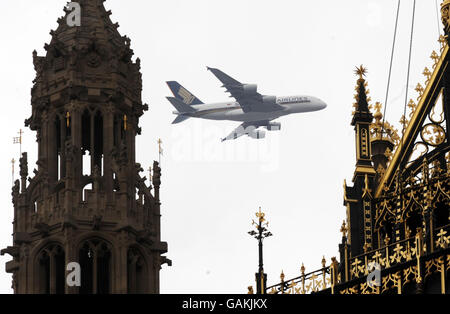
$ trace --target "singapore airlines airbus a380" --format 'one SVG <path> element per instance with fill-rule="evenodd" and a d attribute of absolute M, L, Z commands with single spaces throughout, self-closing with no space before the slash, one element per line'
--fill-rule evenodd
<path fill-rule="evenodd" d="M 228 102 L 205 104 L 176 81 L 166 82 L 175 97 L 166 97 L 177 110 L 173 112 L 178 116 L 173 122 L 173 124 L 179 123 L 191 117 L 215 120 L 226 120 L 239 121 L 244 122 L 222 141 L 233 139 L 246 135 L 252 138 L 259 139 L 265 137 L 265 131 L 257 129 L 263 127 L 270 131 L 280 130 L 281 126 L 280 122 L 270 122 L 273 120 L 285 115 L 316 111 L 326 108 L 326 104 L 321 100 L 315 97 L 307 96 L 295 96 L 281 97 L 261 95 L 257 91 L 257 85 L 251 84 L 243 84 L 218 69 L 207 67 L 223 84 L 226 89 L 236 101 L 234 102 Z"/>

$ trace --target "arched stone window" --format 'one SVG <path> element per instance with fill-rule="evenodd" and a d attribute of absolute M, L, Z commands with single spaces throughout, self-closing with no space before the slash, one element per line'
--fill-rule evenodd
<path fill-rule="evenodd" d="M 148 292 L 148 271 L 146 262 L 144 258 L 139 250 L 135 248 L 131 248 L 128 250 L 127 267 L 128 289 L 128 294 L 140 294 Z"/>
<path fill-rule="evenodd" d="M 81 269 L 81 281 L 80 294 L 107 294 L 111 293 L 111 246 L 104 241 L 99 239 L 91 239 L 84 242 L 79 251 L 79 258 Z"/>
<path fill-rule="evenodd" d="M 37 265 L 38 269 L 37 273 L 38 287 L 38 292 L 45 294 L 65 294 L 65 253 L 61 246 L 57 244 L 49 244 L 39 252 L 37 256 Z"/>

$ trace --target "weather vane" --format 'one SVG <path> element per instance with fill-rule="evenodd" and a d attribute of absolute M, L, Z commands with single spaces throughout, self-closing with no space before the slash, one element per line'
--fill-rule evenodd
<path fill-rule="evenodd" d="M 252 230 L 248 232 L 248 234 L 258 240 L 259 252 L 259 266 L 258 273 L 256 273 L 257 291 L 258 294 L 262 294 L 265 293 L 266 280 L 267 276 L 264 274 L 263 263 L 263 241 L 264 239 L 273 235 L 267 228 L 269 223 L 265 218 L 265 213 L 261 212 L 261 207 L 259 207 L 259 211 L 255 214 L 257 218 L 257 222 L 254 220 L 252 220 L 252 225 L 254 225 L 256 230 Z"/>
<path fill-rule="evenodd" d="M 21 149 L 22 141 L 22 136 L 24 132 L 23 132 L 21 128 L 18 133 L 20 135 L 17 137 L 13 137 L 13 144 L 19 144 L 20 148 L 20 157 L 22 154 L 22 147 Z"/>

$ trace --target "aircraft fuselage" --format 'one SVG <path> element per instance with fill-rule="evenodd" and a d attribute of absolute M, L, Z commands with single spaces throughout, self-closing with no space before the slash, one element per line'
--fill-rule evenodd
<path fill-rule="evenodd" d="M 258 111 L 244 112 L 239 103 L 234 101 L 217 103 L 194 105 L 191 107 L 196 111 L 189 113 L 182 113 L 187 116 L 213 120 L 225 120 L 247 122 L 267 120 L 272 120 L 287 115 L 295 113 L 300 113 L 318 111 L 323 109 L 327 106 L 324 102 L 317 98 L 309 96 L 289 96 L 285 97 L 276 97 L 274 102 L 283 108 L 279 110 L 266 112 Z M 179 114 L 176 110 L 173 114 Z"/>

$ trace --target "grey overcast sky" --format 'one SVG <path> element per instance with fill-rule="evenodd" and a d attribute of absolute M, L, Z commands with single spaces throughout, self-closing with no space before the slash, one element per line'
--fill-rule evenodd
<path fill-rule="evenodd" d="M 119 32 L 131 38 L 135 56 L 142 59 L 143 101 L 151 106 L 140 122 L 144 132 L 137 138 L 137 159 L 146 169 L 158 156 L 157 139 L 163 139 L 164 155 L 162 159 L 162 239 L 169 244 L 168 257 L 173 260 L 173 267 L 162 266 L 161 275 L 161 293 L 245 293 L 248 286 L 254 284 L 254 274 L 257 269 L 257 242 L 247 234 L 259 205 L 265 211 L 274 235 L 265 242 L 265 267 L 269 284 L 276 283 L 282 269 L 288 278 L 299 275 L 301 263 L 310 271 L 319 268 L 323 254 L 329 263 L 331 256 L 338 256 L 339 228 L 345 216 L 343 201 L 343 181 L 351 182 L 355 161 L 354 133 L 350 124 L 356 78 L 352 70 L 361 63 L 368 68 L 368 81 L 372 100 L 384 102 L 397 1 L 393 0 L 225 0 L 107 0 L 104 6 L 112 11 L 112 21 L 120 23 Z M 1 127 L 0 186 L 0 249 L 12 244 L 11 158 L 19 159 L 19 147 L 11 143 L 20 128 L 25 129 L 23 150 L 28 152 L 31 174 L 37 153 L 34 132 L 24 128 L 23 121 L 31 115 L 30 92 L 33 78 L 32 51 L 36 49 L 39 55 L 44 55 L 43 45 L 50 40 L 49 30 L 57 28 L 57 18 L 62 16 L 67 0 L 2 0 L 0 14 L 0 92 L 2 103 Z M 228 99 L 219 83 L 207 70 L 206 66 L 217 67 L 239 80 L 248 83 L 257 83 L 259 93 L 279 95 L 302 94 L 319 97 L 329 104 L 325 111 L 288 116 L 277 120 L 282 124 L 281 132 L 268 132 L 266 139 L 254 140 L 247 138 L 221 143 L 220 139 L 236 127 L 237 123 L 191 119 L 179 125 L 172 125 L 173 109 L 164 97 L 170 95 L 165 80 L 178 80 L 205 103 Z M 430 53 L 439 49 L 437 12 L 435 0 L 417 0 L 416 20 L 410 86 L 424 81 L 422 73 L 425 66 L 431 67 Z M 402 4 L 387 119 L 397 127 L 403 110 L 412 8 L 412 0 L 403 0 Z M 0 259 L 0 293 L 11 293 L 11 276 L 3 271 L 8 255 Z M 410 97 L 417 97 L 412 87 Z"/>

